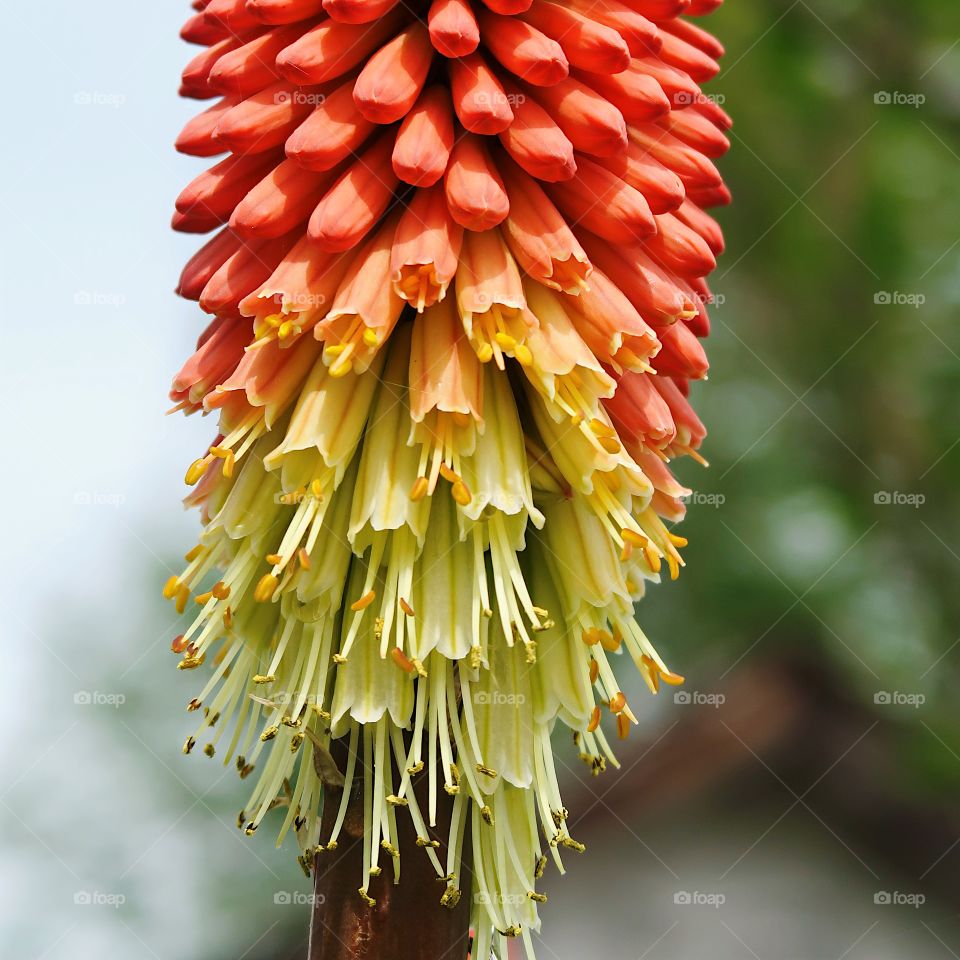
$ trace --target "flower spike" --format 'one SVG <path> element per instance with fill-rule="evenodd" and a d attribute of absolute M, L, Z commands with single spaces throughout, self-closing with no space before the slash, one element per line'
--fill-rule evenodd
<path fill-rule="evenodd" d="M 186 233 L 216 232 L 185 266 L 176 291 L 209 315 L 197 346 L 172 383 L 174 410 L 215 414 L 219 430 L 186 471 L 188 505 L 199 507 L 204 531 L 162 594 L 192 620 L 171 644 L 182 670 L 201 680 L 189 698 L 185 753 L 223 756 L 253 788 L 237 824 L 250 836 L 268 822 L 296 839 L 307 873 L 319 851 L 337 849 L 355 792 L 364 834 L 353 890 L 358 910 L 376 906 L 381 885 L 413 857 L 439 880 L 435 898 L 473 928 L 472 956 L 507 958 L 507 940 L 518 937 L 532 958 L 543 870 L 581 852 L 559 792 L 551 734 L 559 723 L 573 730 L 576 753 L 595 776 L 618 765 L 613 746 L 639 724 L 619 679 L 632 664 L 652 692 L 684 680 L 668 668 L 635 620 L 635 605 L 649 585 L 680 575 L 686 541 L 675 532 L 690 491 L 673 475 L 673 460 L 686 455 L 702 464 L 705 430 L 690 401 L 690 383 L 707 375 L 708 277 L 723 249 L 722 231 L 707 209 L 731 200 L 715 163 L 729 148 L 730 117 L 700 89 L 716 74 L 724 48 L 695 22 L 720 0 L 433 0 L 416 8 L 393 0 L 198 0 L 181 36 L 201 48 L 182 72 L 181 94 L 212 103 L 181 131 L 177 150 L 211 160 L 176 199 L 173 227 Z"/>

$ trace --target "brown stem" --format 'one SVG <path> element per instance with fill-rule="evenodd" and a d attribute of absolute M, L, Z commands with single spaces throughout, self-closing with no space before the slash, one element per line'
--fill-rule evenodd
<path fill-rule="evenodd" d="M 364 873 L 363 856 L 364 817 L 361 775 L 354 779 L 346 816 L 336 850 L 318 854 L 315 861 L 315 895 L 307 960 L 465 960 L 469 946 L 469 872 L 465 863 L 461 868 L 461 882 L 467 887 L 457 906 L 450 908 L 439 905 L 444 888 L 424 850 L 416 846 L 416 833 L 406 810 L 397 811 L 398 847 L 403 851 L 401 882 L 395 885 L 389 856 L 382 857 L 383 874 L 370 879 L 368 893 L 377 903 L 368 906 L 357 891 Z M 438 801 L 436 837 L 442 847 L 436 851 L 443 864 L 453 800 L 442 792 Z M 321 836 L 330 836 L 340 799 L 334 794 L 324 810 Z"/>

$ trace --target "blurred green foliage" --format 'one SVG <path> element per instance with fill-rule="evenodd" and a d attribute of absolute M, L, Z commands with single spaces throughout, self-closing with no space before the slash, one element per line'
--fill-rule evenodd
<path fill-rule="evenodd" d="M 822 664 L 852 696 L 901 726 L 905 778 L 917 791 L 955 790 L 960 779 L 960 738 L 954 693 L 960 656 L 960 519 L 956 489 L 960 475 L 960 343 L 956 313 L 960 292 L 960 5 L 953 0 L 842 0 L 828 4 L 788 0 L 740 0 L 726 4 L 708 23 L 728 48 L 722 74 L 708 88 L 735 118 L 731 151 L 720 163 L 735 196 L 732 206 L 719 212 L 729 245 L 711 284 L 720 302 L 712 308 L 711 381 L 695 387 L 695 401 L 710 431 L 704 451 L 712 468 L 678 464 L 681 479 L 698 490 L 725 498 L 721 506 L 691 504 L 686 524 L 688 570 L 678 583 L 653 589 L 640 612 L 653 638 L 676 666 L 704 690 L 747 658 L 797 655 Z M 922 710 L 873 703 L 880 692 L 920 693 L 928 699 Z"/>

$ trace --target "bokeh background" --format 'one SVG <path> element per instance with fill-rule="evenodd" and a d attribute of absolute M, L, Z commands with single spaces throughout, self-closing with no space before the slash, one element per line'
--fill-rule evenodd
<path fill-rule="evenodd" d="M 696 392 L 708 428 L 709 471 L 684 465 L 684 479 L 699 490 L 688 511 L 688 571 L 644 600 L 641 622 L 687 681 L 686 696 L 647 698 L 641 736 L 629 741 L 621 771 L 590 779 L 570 748 L 564 779 L 573 832 L 589 849 L 565 878 L 549 880 L 541 958 L 824 960 L 957 957 L 960 950 L 960 704 L 960 496 L 960 7 L 955 0 L 730 0 L 709 24 L 728 46 L 724 73 L 709 88 L 738 120 L 723 167 L 736 199 L 721 215 L 729 245 L 715 278 L 710 381 Z M 175 629 L 158 589 L 194 536 L 197 519 L 178 510 L 183 468 L 210 439 L 211 423 L 163 417 L 168 380 L 196 336 L 202 319 L 170 292 L 193 241 L 167 231 L 173 197 L 197 168 L 169 146 L 192 110 L 174 95 L 189 50 L 176 39 L 185 3 L 7 4 L 0 195 L 4 321 L 0 387 L 4 410 L 0 624 L 3 633 L 0 939 L 4 956 L 202 960 L 303 956 L 309 887 L 287 850 L 241 836 L 232 822 L 246 795 L 229 769 L 180 753 L 191 686 L 167 650 Z"/>

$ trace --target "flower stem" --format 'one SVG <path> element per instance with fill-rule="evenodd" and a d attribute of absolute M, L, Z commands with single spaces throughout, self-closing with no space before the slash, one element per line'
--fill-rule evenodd
<path fill-rule="evenodd" d="M 423 850 L 416 846 L 416 834 L 409 816 L 397 816 L 399 848 L 403 851 L 401 883 L 394 883 L 393 869 L 387 861 L 380 876 L 370 878 L 368 892 L 376 905 L 368 906 L 357 890 L 364 874 L 363 855 L 364 824 L 362 778 L 358 776 L 353 781 L 347 813 L 336 850 L 318 854 L 314 863 L 315 893 L 307 960 L 465 960 L 469 947 L 469 873 L 466 861 L 462 865 L 467 892 L 453 909 L 439 904 L 445 888 Z M 436 852 L 444 863 L 453 799 L 442 793 L 438 805 L 436 830 L 432 832 L 442 845 Z M 324 810 L 322 833 L 328 836 L 339 802 L 330 802 Z"/>

